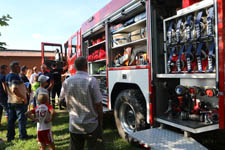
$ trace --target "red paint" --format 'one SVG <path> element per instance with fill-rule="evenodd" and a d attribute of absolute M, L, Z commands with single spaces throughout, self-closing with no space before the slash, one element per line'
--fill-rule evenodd
<path fill-rule="evenodd" d="M 219 36 L 218 40 L 219 46 L 219 81 L 219 92 L 223 94 L 221 95 L 219 95 L 219 127 L 220 129 L 224 129 L 225 127 L 225 108 L 224 93 L 225 95 L 224 88 L 224 80 L 225 76 L 224 71 L 224 63 L 225 65 L 224 59 L 225 53 L 224 49 L 225 31 L 225 4 L 224 0 L 217 0 L 218 12 L 218 32 Z"/>
<path fill-rule="evenodd" d="M 42 58 L 41 63 L 44 64 L 44 54 L 45 48 L 44 50 L 45 46 L 55 46 L 60 47 L 61 52 L 62 54 L 62 45 L 61 44 L 53 43 L 42 42 L 41 45 L 41 60 Z M 54 58 L 49 58 L 51 61 L 51 59 L 54 60 Z"/>
<path fill-rule="evenodd" d="M 148 111 L 149 111 L 149 116 L 150 114 L 149 119 L 151 120 L 149 120 L 151 125 L 153 125 L 154 121 L 154 96 L 153 89 L 151 85 L 151 54 L 150 56 L 151 52 L 151 29 L 150 31 L 151 27 L 151 18 L 150 13 L 151 15 L 150 5 L 150 1 L 148 0 L 146 2 L 146 6 L 147 20 L 150 20 L 147 23 L 147 27 L 148 31 L 147 32 L 149 33 L 147 37 L 148 42 L 147 47 L 148 54 L 149 66 L 148 65 L 149 72 L 148 70 L 149 76 L 149 95 L 150 93 L 149 99 L 150 97 L 149 101 L 150 105 L 149 107 L 150 107 Z"/>
<path fill-rule="evenodd" d="M 152 116 L 153 112 L 152 110 L 153 108 L 152 103 L 150 103 L 149 106 L 149 111 L 150 111 L 149 115 L 150 125 L 153 125 L 153 114 Z M 150 98 L 151 98 L 151 97 L 150 96 Z"/>
<path fill-rule="evenodd" d="M 74 67 L 74 61 L 75 61 L 77 57 L 82 56 L 81 45 L 82 42 L 80 41 L 82 40 L 81 37 L 81 30 L 79 30 L 76 32 L 69 38 L 68 43 L 68 58 L 67 56 L 68 64 L 68 69 L 71 74 L 71 75 L 75 74 L 76 71 Z M 77 38 L 76 45 L 76 53 L 74 53 L 71 57 L 72 49 L 72 44 L 73 44 L 75 43 L 72 43 L 73 38 Z"/>
<path fill-rule="evenodd" d="M 148 66 L 126 66 L 128 67 L 124 66 L 123 67 L 111 68 L 107 69 L 110 71 L 121 70 L 129 70 L 142 69 L 147 69 L 150 67 Z"/>
<path fill-rule="evenodd" d="M 145 144 L 141 144 L 144 148 L 143 150 L 150 150 L 152 149 Z M 148 147 L 146 148 L 144 147 Z"/>
<path fill-rule="evenodd" d="M 87 21 L 83 23 L 81 28 L 83 33 L 85 32 L 94 26 L 102 21 L 107 17 L 118 10 L 125 5 L 132 1 L 133 0 L 112 0 L 111 2 L 106 5 L 106 6 L 101 9 L 96 13 L 93 16 L 93 20 L 89 22 L 89 20 L 87 20 Z"/>
<path fill-rule="evenodd" d="M 182 3 L 183 7 L 184 8 L 185 8 L 189 6 L 194 4 L 195 3 L 200 2 L 200 0 L 183 0 L 183 5 Z"/>

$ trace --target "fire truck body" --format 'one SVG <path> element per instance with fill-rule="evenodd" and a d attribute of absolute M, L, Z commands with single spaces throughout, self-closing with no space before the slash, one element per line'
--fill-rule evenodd
<path fill-rule="evenodd" d="M 75 70 L 73 65 L 76 58 L 80 56 L 81 56 L 81 32 L 80 30 L 76 32 L 69 38 L 70 39 L 66 42 L 68 43 L 68 49 L 67 47 L 68 54 L 67 59 L 68 61 L 67 60 L 68 64 L 68 71 L 70 75 L 75 74 L 76 71 Z"/>
<path fill-rule="evenodd" d="M 160 124 L 174 127 L 188 133 L 200 133 L 220 129 L 224 129 L 225 122 L 224 79 L 224 34 L 225 36 L 224 23 L 225 20 L 224 11 L 225 2 L 221 0 L 204 0 L 196 4 L 192 1 L 184 0 L 182 9 L 182 1 L 172 0 L 168 1 L 144 0 L 113 0 L 84 23 L 79 31 L 74 34 L 68 41 L 68 59 L 69 69 L 72 74 L 76 71 L 71 69 L 77 56 L 85 56 L 88 60 L 88 73 L 99 80 L 101 91 L 104 97 L 103 104 L 107 105 L 108 109 L 114 111 L 114 115 L 119 134 L 125 139 L 138 141 L 149 147 L 161 149 L 172 149 L 179 148 L 179 144 L 183 144 L 183 149 L 190 149 L 190 145 L 192 145 L 191 149 L 207 149 L 191 139 L 185 138 L 179 134 L 166 130 L 155 128 Z M 172 136 L 176 142 L 179 139 L 181 143 L 172 142 L 171 138 Z M 165 144 L 165 139 L 166 139 L 174 144 Z M 72 52 L 72 47 L 76 47 L 76 51 Z M 156 138 L 158 143 L 153 143 Z M 144 130 L 150 126 L 152 128 Z"/>
<path fill-rule="evenodd" d="M 132 137 L 137 140 L 144 133 L 143 129 L 149 124 L 153 126 L 158 123 L 174 127 L 186 132 L 196 133 L 200 133 L 224 128 L 224 101 L 223 92 L 224 75 L 223 71 L 224 65 L 223 58 L 224 56 L 222 46 L 223 42 L 217 41 L 224 38 L 220 33 L 224 32 L 220 28 L 223 24 L 223 19 L 217 17 L 222 17 L 223 13 L 221 8 L 224 4 L 220 1 L 203 1 L 186 8 L 176 11 L 181 5 L 176 1 L 164 2 L 164 6 L 160 9 L 156 7 L 161 2 L 151 1 L 130 1 L 116 11 L 94 25 L 90 23 L 90 28 L 87 30 L 90 20 L 82 26 L 82 42 L 85 43 L 82 48 L 84 56 L 89 57 L 92 53 L 91 49 L 96 47 L 96 43 L 90 43 L 93 39 L 98 38 L 100 34 L 105 33 L 105 42 L 106 58 L 105 62 L 107 74 L 106 76 L 108 88 L 108 102 L 107 100 L 108 109 L 114 110 L 115 119 L 119 133 L 124 138 Z M 169 73 L 168 63 L 172 46 L 168 45 L 168 35 L 169 22 L 174 20 L 174 36 L 178 38 L 179 31 L 178 24 L 180 17 L 185 25 L 187 26 L 188 15 L 193 15 L 192 26 L 197 26 L 199 12 L 204 11 L 205 18 L 210 19 L 209 11 L 211 7 L 214 8 L 213 14 L 215 27 L 213 32 L 215 33 L 212 38 L 201 39 L 197 39 L 190 41 L 183 41 L 174 45 L 178 55 L 183 44 L 185 48 L 184 58 L 191 44 L 196 49 L 192 56 L 196 57 L 198 48 L 201 42 L 207 45 L 207 48 L 203 47 L 198 49 L 206 49 L 206 58 L 209 64 L 209 51 L 213 51 L 215 61 L 214 71 L 210 71 L 205 68 L 210 66 L 205 65 L 204 71 L 199 70 L 199 65 L 204 65 L 196 63 L 193 65 L 196 69 L 189 72 L 187 68 L 180 72 L 176 69 Z M 123 63 L 129 55 L 129 47 L 132 47 L 133 51 L 139 51 L 137 47 L 144 46 L 144 51 L 146 59 L 141 63 L 133 65 Z M 120 44 L 116 45 L 117 39 L 116 38 L 117 34 L 133 33 L 136 29 L 145 27 L 146 32 L 144 37 L 124 42 L 119 40 Z M 96 63 L 95 60 L 89 60 L 89 73 L 98 78 L 100 75 L 93 73 L 93 69 Z M 145 12 L 145 17 L 121 28 L 117 26 L 128 23 L 134 18 Z M 200 90 L 202 94 L 190 92 L 196 88 Z M 162 9 L 166 9 L 166 7 L 170 8 L 167 14 L 160 14 L 160 12 L 165 13 Z M 174 100 L 174 92 L 178 104 L 172 104 Z M 118 35 L 120 39 L 127 38 L 126 35 Z M 180 90 L 184 90 L 186 94 L 179 95 Z M 189 102 L 184 102 L 185 96 L 189 97 Z M 209 47 L 215 42 L 215 49 Z M 119 59 L 115 60 L 118 54 L 121 55 Z M 96 16 L 93 16 L 94 19 L 100 19 Z M 184 65 L 188 66 L 188 61 Z M 171 109 L 169 114 L 167 109 Z M 204 29 L 209 32 L 210 29 Z M 149 130 L 145 132 L 152 133 Z M 115 32 L 113 28 L 117 28 Z"/>

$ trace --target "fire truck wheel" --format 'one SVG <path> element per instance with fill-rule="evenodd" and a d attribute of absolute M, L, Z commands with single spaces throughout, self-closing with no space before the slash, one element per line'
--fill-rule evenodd
<path fill-rule="evenodd" d="M 146 106 L 144 97 L 140 91 L 135 89 L 130 89 L 122 91 L 118 96 L 117 96 L 114 109 L 114 115 L 117 128 L 120 135 L 123 139 L 130 141 L 128 134 L 129 136 L 129 134 L 139 130 L 147 128 L 146 127 Z"/>

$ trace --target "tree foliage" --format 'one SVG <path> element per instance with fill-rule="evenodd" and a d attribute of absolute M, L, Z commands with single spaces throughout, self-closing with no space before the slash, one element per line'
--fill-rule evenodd
<path fill-rule="evenodd" d="M 12 20 L 12 17 L 11 16 L 7 14 L 8 15 L 3 15 L 0 19 L 0 26 L 8 26 L 9 25 L 8 22 L 11 18 Z M 0 48 L 2 49 L 6 49 L 3 47 L 7 45 L 6 44 L 5 42 L 0 42 Z M 1 32 L 0 35 L 1 37 Z"/>

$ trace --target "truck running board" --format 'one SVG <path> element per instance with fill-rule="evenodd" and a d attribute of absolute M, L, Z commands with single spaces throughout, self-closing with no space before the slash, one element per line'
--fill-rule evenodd
<path fill-rule="evenodd" d="M 184 137 L 184 135 L 171 131 L 165 129 L 157 128 L 154 128 L 145 130 L 135 132 L 129 135 L 134 142 L 137 142 L 145 147 L 150 149 L 153 150 L 208 150 L 204 146 L 199 143 L 192 138 L 188 137 Z"/>

